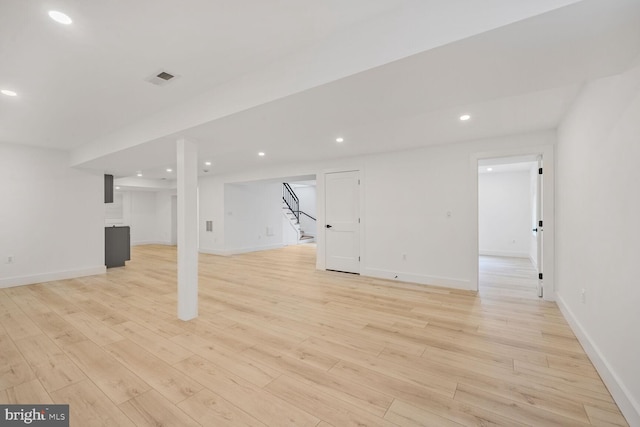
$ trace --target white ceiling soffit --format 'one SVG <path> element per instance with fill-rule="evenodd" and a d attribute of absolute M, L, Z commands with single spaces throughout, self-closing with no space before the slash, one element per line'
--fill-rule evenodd
<path fill-rule="evenodd" d="M 270 1 L 260 0 L 229 2 L 199 0 L 193 8 L 173 2 L 135 2 L 134 15 L 141 19 L 126 19 L 123 24 L 113 7 L 103 6 L 121 35 L 111 43 L 101 40 L 100 50 L 110 62 L 112 92 L 104 88 L 91 99 L 83 98 L 74 112 L 83 116 L 88 103 L 103 114 L 89 114 L 90 128 L 84 125 L 72 127 L 74 135 L 68 135 L 69 147 L 75 147 L 72 160 L 76 164 L 170 134 L 423 51 L 468 37 L 572 3 L 577 0 L 537 0 L 533 2 L 515 2 L 511 0 L 488 0 L 481 2 L 470 0 L 333 0 L 320 2 L 309 0 L 286 0 L 275 5 Z M 163 94 L 140 88 L 137 77 L 158 66 L 166 67 L 181 74 L 181 80 L 170 86 L 173 95 Z M 102 80 L 96 75 L 105 65 L 99 56 L 89 61 L 79 54 L 76 60 L 94 76 L 86 85 Z M 161 12 L 159 21 L 141 15 L 152 11 L 154 17 L 159 3 Z M 146 51 L 146 43 L 162 46 L 161 50 Z M 179 18 L 177 26 L 171 20 L 171 13 Z M 109 57 L 115 49 L 120 54 Z M 76 74 L 81 83 L 86 80 Z"/>
<path fill-rule="evenodd" d="M 225 173 L 289 162 L 342 157 L 545 130 L 555 129 L 585 81 L 622 71 L 640 54 L 640 3 L 636 0 L 603 1 L 583 2 L 434 49 L 191 128 L 179 134 L 198 141 L 200 157 L 214 160 L 211 174 Z M 112 169 L 115 174 L 129 175 L 142 161 L 148 168 L 157 168 L 175 159 L 175 136 L 163 138 L 84 163 L 84 167 Z M 457 119 L 461 113 L 472 113 L 472 119 L 463 123 Z M 334 142 L 336 136 L 343 136 L 346 141 L 338 146 Z M 254 155 L 259 151 L 267 151 L 267 157 L 259 159 Z"/>

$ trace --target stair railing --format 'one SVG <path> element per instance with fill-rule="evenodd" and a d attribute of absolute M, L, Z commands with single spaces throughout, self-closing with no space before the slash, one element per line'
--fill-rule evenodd
<path fill-rule="evenodd" d="M 306 216 L 312 220 L 315 221 L 316 221 L 318 220 L 314 217 L 310 215 L 303 211 L 300 211 L 300 213 Z"/>
<path fill-rule="evenodd" d="M 299 200 L 297 196 L 291 187 L 288 183 L 283 183 L 283 200 L 291 212 L 292 212 L 296 219 L 296 224 L 297 222 L 299 225 L 300 219 Z"/>

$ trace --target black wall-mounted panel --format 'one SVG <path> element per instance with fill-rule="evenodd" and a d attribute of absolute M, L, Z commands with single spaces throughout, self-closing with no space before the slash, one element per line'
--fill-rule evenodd
<path fill-rule="evenodd" d="M 113 175 L 104 174 L 104 203 L 113 203 L 114 201 L 114 179 Z"/>

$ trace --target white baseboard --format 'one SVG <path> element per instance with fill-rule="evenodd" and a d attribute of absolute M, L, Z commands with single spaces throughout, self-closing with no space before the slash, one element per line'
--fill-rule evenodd
<path fill-rule="evenodd" d="M 199 252 L 204 253 L 216 255 L 227 256 L 238 254 L 253 252 L 262 251 L 266 250 L 279 249 L 287 246 L 283 244 L 276 244 L 270 245 L 251 247 L 241 248 L 236 248 L 222 251 L 220 250 L 215 250 L 199 248 Z"/>
<path fill-rule="evenodd" d="M 610 366 L 603 354 L 587 333 L 563 299 L 561 295 L 556 294 L 556 301 L 562 313 L 598 372 L 602 379 L 630 426 L 640 426 L 640 404 L 633 397 L 621 379 Z"/>
<path fill-rule="evenodd" d="M 0 288 L 6 288 L 41 283 L 53 281 L 71 279 L 81 277 L 104 274 L 106 273 L 106 268 L 103 264 L 102 266 L 73 270 L 43 273 L 34 275 L 6 278 L 0 279 Z"/>
<path fill-rule="evenodd" d="M 525 252 L 502 251 L 479 250 L 479 255 L 492 256 L 506 257 L 523 258 L 529 258 L 529 254 Z"/>
<path fill-rule="evenodd" d="M 226 251 L 218 250 L 213 249 L 199 248 L 199 253 L 209 254 L 214 255 L 223 256 L 227 256 L 232 255 Z"/>
<path fill-rule="evenodd" d="M 170 242 L 166 241 L 138 241 L 136 242 L 131 242 L 131 246 L 151 245 L 165 245 L 169 246 L 174 245 Z"/>
<path fill-rule="evenodd" d="M 379 269 L 372 269 L 364 269 L 360 272 L 363 276 L 367 276 L 392 280 L 395 280 L 420 284 L 445 287 L 463 290 L 477 290 L 471 288 L 471 283 L 469 280 L 434 276 L 426 276 L 400 272 L 395 272 Z"/>

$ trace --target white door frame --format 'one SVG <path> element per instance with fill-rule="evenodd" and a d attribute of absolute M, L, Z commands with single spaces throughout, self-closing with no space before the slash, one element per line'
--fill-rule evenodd
<path fill-rule="evenodd" d="M 478 161 L 485 159 L 533 155 L 534 156 L 541 155 L 544 160 L 543 203 L 544 237 L 543 242 L 544 290 L 543 300 L 555 301 L 555 245 L 554 184 L 555 180 L 554 175 L 554 145 L 544 145 L 525 148 L 503 149 L 492 151 L 473 153 L 470 157 L 470 171 L 472 206 L 471 243 L 471 254 L 473 258 L 469 260 L 469 265 L 473 266 L 471 281 L 472 289 L 478 290 L 479 278 L 479 255 L 478 192 Z"/>
<path fill-rule="evenodd" d="M 542 226 L 539 222 L 544 216 L 543 208 L 544 200 L 544 194 L 543 190 L 544 184 L 544 174 L 537 173 L 536 178 L 536 209 L 534 225 L 536 232 L 535 240 L 536 242 L 536 271 L 538 274 L 544 271 L 543 243 L 544 241 L 544 221 Z M 537 295 L 543 297 L 543 280 L 538 275 L 537 286 Z M 538 170 L 542 168 L 544 172 L 544 160 L 542 156 L 538 156 L 536 161 Z"/>

